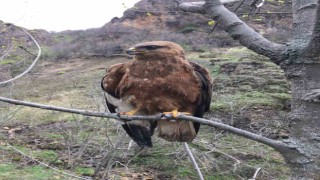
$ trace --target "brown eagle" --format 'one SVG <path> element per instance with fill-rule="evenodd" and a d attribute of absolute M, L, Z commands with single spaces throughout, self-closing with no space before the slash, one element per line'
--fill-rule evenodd
<path fill-rule="evenodd" d="M 176 43 L 165 41 L 153 41 L 139 44 L 127 50 L 128 55 L 134 55 L 133 60 L 128 62 L 116 64 L 107 69 L 107 73 L 103 78 L 101 83 L 102 89 L 106 92 L 105 94 L 108 110 L 112 113 L 117 113 L 129 115 L 153 115 L 159 113 L 171 114 L 172 116 L 176 116 L 181 112 L 198 117 L 202 117 L 204 113 L 208 111 L 210 106 L 212 91 L 212 80 L 208 71 L 197 63 L 187 61 L 182 47 Z M 161 120 L 157 121 L 139 120 L 125 122 L 122 126 L 130 137 L 141 147 L 152 147 L 151 137 L 154 132 L 154 130 L 157 126 L 159 138 L 160 137 L 169 141 L 192 142 L 199 130 L 200 124 L 195 122 L 180 120 Z"/>

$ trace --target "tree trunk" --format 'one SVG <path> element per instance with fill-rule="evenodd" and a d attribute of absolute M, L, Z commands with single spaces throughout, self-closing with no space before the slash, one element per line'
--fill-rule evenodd
<path fill-rule="evenodd" d="M 294 36 L 293 41 L 286 45 L 273 43 L 254 31 L 236 16 L 225 8 L 219 0 L 207 0 L 203 7 L 196 7 L 186 3 L 180 5 L 181 10 L 195 12 L 201 12 L 209 15 L 219 22 L 224 28 L 235 40 L 239 40 L 240 43 L 259 54 L 267 56 L 275 63 L 282 67 L 291 83 L 292 97 L 292 110 L 288 117 L 290 129 L 290 134 L 289 139 L 284 142 L 289 146 L 283 146 L 278 147 L 271 144 L 270 146 L 280 152 L 284 157 L 291 169 L 291 179 L 297 180 L 310 179 L 320 180 L 320 62 L 320 4 L 319 0 L 292 0 L 293 10 L 293 26 Z"/>
<path fill-rule="evenodd" d="M 292 87 L 292 109 L 288 118 L 290 121 L 289 128 L 290 126 L 290 138 L 288 143 L 295 147 L 297 151 L 306 158 L 285 157 L 291 168 L 292 175 L 292 179 L 313 179 L 320 180 L 320 102 L 320 64 L 295 64 L 289 66 L 285 71 L 290 79 Z M 299 58 L 295 61 L 298 62 Z"/>

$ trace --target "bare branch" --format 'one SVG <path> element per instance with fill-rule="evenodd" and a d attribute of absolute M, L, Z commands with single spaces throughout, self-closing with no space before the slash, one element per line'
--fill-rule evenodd
<path fill-rule="evenodd" d="M 183 144 L 188 155 L 189 156 L 192 163 L 195 169 L 196 170 L 200 180 L 204 180 L 204 178 L 196 161 L 188 145 L 188 143 L 184 142 Z"/>
<path fill-rule="evenodd" d="M 155 120 L 166 119 L 161 112 L 155 115 L 141 116 L 120 116 L 116 114 L 111 114 L 103 112 L 98 112 L 85 110 L 71 109 L 62 107 L 52 106 L 29 102 L 25 101 L 21 101 L 4 97 L 0 97 L 0 101 L 9 103 L 17 105 L 21 105 L 26 106 L 43 109 L 57 111 L 70 113 L 79 114 L 87 116 L 99 117 L 112 118 L 118 120 L 122 122 L 124 121 L 141 120 Z M 209 120 L 203 118 L 193 117 L 194 116 L 179 115 L 176 119 L 186 120 L 200 123 L 201 124 L 210 126 L 215 127 L 219 129 L 225 130 L 234 134 L 253 140 L 270 146 L 283 153 L 285 152 L 287 153 L 291 152 L 292 147 L 288 146 L 287 144 L 264 137 L 245 130 L 240 129 L 218 122 L 221 120 L 213 118 Z M 171 119 L 174 117 L 170 117 L 167 119 Z"/>
<path fill-rule="evenodd" d="M 257 177 L 261 169 L 261 167 L 260 167 L 258 168 L 257 168 L 252 178 L 248 180 L 256 180 Z"/>
<path fill-rule="evenodd" d="M 28 102 L 26 101 L 21 101 L 13 99 L 2 97 L 0 97 L 0 101 L 9 103 L 17 105 L 21 105 L 31 107 L 43 109 L 57 111 L 70 113 L 79 114 L 87 116 L 99 117 L 103 117 L 110 118 L 119 119 L 119 116 L 118 116 L 114 114 L 107 114 L 103 112 L 97 112 L 85 110 L 72 109 L 68 108 L 53 106 L 41 104 Z"/>
<path fill-rule="evenodd" d="M 203 6 L 207 14 L 211 16 L 215 19 L 224 27 L 225 31 L 229 33 L 234 39 L 239 40 L 241 44 L 254 51 L 260 54 L 268 57 L 277 64 L 280 64 L 287 56 L 286 46 L 284 45 L 271 42 L 265 38 L 257 32 L 256 32 L 234 14 L 224 7 L 222 3 L 218 0 L 206 0 L 205 6 Z M 186 4 L 182 3 L 181 8 Z M 189 9 L 184 9 L 187 10 Z"/>
<path fill-rule="evenodd" d="M 271 42 L 263 37 L 263 36 L 256 32 L 234 14 L 224 7 L 223 4 L 216 0 L 208 0 L 205 6 L 208 14 L 218 21 L 224 28 L 234 39 L 239 40 L 241 44 L 254 51 L 258 53 L 268 57 L 276 63 L 278 64 L 284 59 L 286 48 L 286 46 L 278 44 Z"/>
<path fill-rule="evenodd" d="M 186 2 L 182 3 L 179 5 L 179 9 L 183 11 L 195 13 L 204 14 L 206 13 L 206 11 L 204 7 L 205 2 L 203 1 L 199 1 L 201 2 Z M 231 3 L 239 1 L 240 0 L 221 0 L 222 3 L 225 4 Z"/>
<path fill-rule="evenodd" d="M 243 4 L 246 0 L 242 0 L 242 2 L 240 2 L 240 3 L 235 9 L 233 12 L 236 13 L 236 12 Z M 215 23 L 214 27 L 213 27 L 209 33 L 209 35 L 212 33 L 218 24 L 219 23 Z"/>
<path fill-rule="evenodd" d="M 239 4 L 235 9 L 233 12 L 235 13 L 243 4 L 246 0 L 242 0 Z"/>
<path fill-rule="evenodd" d="M 268 14 L 266 15 L 275 14 L 283 15 L 292 16 L 292 12 L 255 12 L 254 14 L 246 13 L 239 13 L 236 15 L 248 15 L 252 16 L 259 15 L 265 15 Z"/>
<path fill-rule="evenodd" d="M 21 28 L 34 42 L 36 45 L 38 49 L 38 53 L 31 65 L 22 73 L 19 75 L 11 79 L 1 82 L 0 81 L 0 85 L 8 83 L 13 81 L 23 76 L 29 72 L 34 66 L 40 57 L 41 53 L 41 48 L 37 42 L 32 35 L 22 28 Z"/>
<path fill-rule="evenodd" d="M 205 14 L 206 12 L 203 6 L 206 3 L 204 2 L 184 2 L 179 5 L 179 9 L 186 12 L 197 13 L 201 14 Z"/>
<path fill-rule="evenodd" d="M 26 52 L 31 55 L 35 57 L 38 57 L 32 53 L 26 48 L 22 46 L 18 46 L 18 47 Z"/>
<path fill-rule="evenodd" d="M 265 2 L 265 0 L 261 0 L 263 1 L 258 4 L 258 1 L 260 0 L 255 0 L 251 3 L 250 7 L 251 6 L 255 8 L 259 8 L 263 6 Z"/>
<path fill-rule="evenodd" d="M 0 61 L 1 60 L 7 56 L 13 49 L 14 45 L 13 45 L 11 46 L 10 47 L 8 51 L 7 49 L 7 52 L 0 57 Z"/>

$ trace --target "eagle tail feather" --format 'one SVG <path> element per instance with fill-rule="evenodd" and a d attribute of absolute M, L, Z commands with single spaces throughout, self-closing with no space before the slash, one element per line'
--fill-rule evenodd
<path fill-rule="evenodd" d="M 152 142 L 151 137 L 153 134 L 153 129 L 146 128 L 146 127 L 135 124 L 131 124 L 127 123 L 123 125 L 122 125 L 125 130 L 130 137 L 141 147 L 152 147 Z"/>

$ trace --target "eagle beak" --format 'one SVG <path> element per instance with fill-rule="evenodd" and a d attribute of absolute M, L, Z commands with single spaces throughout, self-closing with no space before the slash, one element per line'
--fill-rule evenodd
<path fill-rule="evenodd" d="M 130 48 L 125 52 L 130 55 L 134 55 L 138 53 L 138 51 L 133 47 Z"/>

